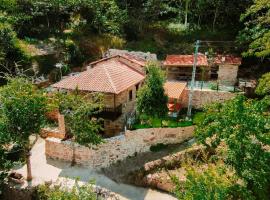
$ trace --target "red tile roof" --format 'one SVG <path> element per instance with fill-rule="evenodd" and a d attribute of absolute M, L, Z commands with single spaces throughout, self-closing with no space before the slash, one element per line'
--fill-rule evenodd
<path fill-rule="evenodd" d="M 122 62 L 116 57 L 112 57 L 104 60 L 97 62 L 94 67 L 83 72 L 77 75 L 66 78 L 57 83 L 56 83 L 51 86 L 55 88 L 73 90 L 77 88 L 83 91 L 99 92 L 110 93 L 119 94 L 119 93 L 140 82 L 145 79 L 145 76 L 141 73 L 133 69 L 133 68 Z"/>
<path fill-rule="evenodd" d="M 194 60 L 194 55 L 167 55 L 166 59 L 164 63 L 165 66 L 193 66 Z M 208 66 L 208 64 L 207 57 L 205 55 L 201 54 L 199 54 L 197 60 L 197 66 Z"/>
<path fill-rule="evenodd" d="M 168 96 L 170 98 L 175 99 L 179 99 L 181 96 L 183 92 L 186 87 L 187 83 L 186 82 L 172 81 L 167 81 L 166 83 L 165 81 L 164 88 L 165 92 Z"/>
<path fill-rule="evenodd" d="M 232 55 L 217 55 L 214 59 L 214 63 L 217 64 L 224 64 L 237 65 L 241 65 L 242 59 L 243 58 Z"/>

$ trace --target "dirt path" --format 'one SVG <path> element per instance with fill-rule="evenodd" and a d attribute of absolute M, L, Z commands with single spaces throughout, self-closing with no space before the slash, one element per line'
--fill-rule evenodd
<path fill-rule="evenodd" d="M 71 167 L 70 163 L 57 161 L 53 160 L 46 160 L 45 153 L 45 142 L 43 139 L 39 139 L 35 145 L 32 150 L 32 154 L 31 159 L 33 179 L 31 183 L 26 183 L 21 187 L 26 187 L 28 184 L 33 186 L 44 183 L 46 181 L 58 182 L 61 179 L 66 179 L 73 180 L 78 177 L 82 182 L 87 182 L 90 180 L 95 180 L 97 185 L 105 188 L 114 192 L 118 194 L 121 200 L 128 200 L 126 199 L 135 200 L 176 200 L 173 196 L 154 190 L 145 188 L 137 187 L 130 185 L 117 183 L 106 176 L 91 169 L 86 167 L 78 166 Z M 26 166 L 21 167 L 15 170 L 20 173 L 26 178 Z"/>

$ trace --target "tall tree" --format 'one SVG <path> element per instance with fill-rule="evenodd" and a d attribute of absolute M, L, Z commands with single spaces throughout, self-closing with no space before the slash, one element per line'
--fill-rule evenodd
<path fill-rule="evenodd" d="M 102 111 L 103 105 L 103 95 L 96 93 L 97 94 L 82 95 L 78 94 L 78 90 L 73 93 L 68 94 L 58 93 L 54 94 L 50 99 L 51 103 L 50 104 L 59 109 L 60 113 L 64 115 L 66 123 L 67 131 L 74 137 L 75 141 L 82 145 L 97 144 L 102 142 L 102 137 L 98 134 L 102 129 L 100 121 L 96 116 Z"/>
<path fill-rule="evenodd" d="M 30 145 L 29 137 L 31 134 L 35 134 L 39 133 L 40 128 L 43 121 L 44 114 L 46 111 L 46 99 L 44 95 L 27 80 L 23 78 L 9 78 L 7 85 L 2 87 L 0 91 L 1 113 L 1 117 L 3 121 L 4 127 L 1 131 L 6 131 L 6 135 L 10 135 L 12 141 L 19 144 L 23 148 L 25 156 L 27 167 L 27 180 L 32 180 L 30 157 L 31 143 Z"/>
<path fill-rule="evenodd" d="M 259 82 L 256 88 L 256 94 L 264 96 L 266 95 L 270 95 L 270 73 L 267 73 L 263 75 L 259 80 Z"/>
<path fill-rule="evenodd" d="M 145 85 L 139 90 L 137 100 L 137 109 L 139 113 L 155 117 L 162 119 L 163 118 L 167 115 L 168 111 L 167 102 L 168 104 L 168 97 L 165 95 L 163 85 L 165 81 L 165 77 L 164 73 L 157 64 L 153 63 L 149 63 L 147 67 L 147 77 Z"/>
<path fill-rule="evenodd" d="M 248 100 L 243 96 L 239 96 L 234 99 L 223 104 L 218 104 L 208 107 L 205 112 L 205 118 L 203 122 L 199 124 L 196 130 L 196 136 L 199 141 L 210 148 L 216 148 L 221 142 L 225 142 L 227 149 L 226 164 L 234 168 L 236 174 L 245 181 L 248 190 L 252 191 L 253 195 L 258 199 L 267 199 L 270 195 L 269 191 L 270 183 L 270 153 L 269 149 L 270 141 L 270 126 L 269 128 L 270 119 L 268 110 L 269 108 L 269 99 L 264 99 L 260 101 L 254 100 Z"/>
<path fill-rule="evenodd" d="M 246 11 L 241 17 L 241 22 L 245 22 L 245 26 L 244 30 L 240 32 L 239 37 L 240 42 L 241 42 L 248 45 L 248 49 L 242 54 L 245 56 L 250 56 L 265 57 L 270 56 L 270 4 L 269 0 L 255 0 L 253 5 L 249 8 Z"/>

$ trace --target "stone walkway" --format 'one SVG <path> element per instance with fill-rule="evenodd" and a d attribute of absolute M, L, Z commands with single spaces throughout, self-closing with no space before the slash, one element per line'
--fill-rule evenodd
<path fill-rule="evenodd" d="M 59 180 L 73 180 L 76 178 L 83 182 L 87 182 L 90 180 L 95 180 L 96 184 L 97 185 L 107 189 L 119 195 L 121 200 L 176 200 L 173 196 L 155 190 L 144 188 L 136 187 L 131 185 L 123 184 L 119 184 L 113 181 L 104 175 L 93 170 L 89 168 L 81 166 L 75 166 L 71 167 L 70 163 L 52 160 L 46 160 L 45 153 L 45 142 L 43 139 L 39 138 L 32 150 L 31 162 L 32 168 L 33 180 L 29 183 L 25 182 L 25 184 L 21 187 L 26 187 L 29 185 L 33 186 L 44 183 L 46 181 L 59 182 Z M 26 166 L 21 167 L 15 170 L 20 173 L 26 178 Z"/>

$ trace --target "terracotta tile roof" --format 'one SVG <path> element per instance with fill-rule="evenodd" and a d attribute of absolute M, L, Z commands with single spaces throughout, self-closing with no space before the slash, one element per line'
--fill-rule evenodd
<path fill-rule="evenodd" d="M 52 87 L 56 88 L 63 89 L 73 90 L 77 88 L 80 90 L 85 91 L 99 92 L 119 94 L 119 93 L 140 82 L 146 78 L 143 74 L 136 71 L 131 67 L 121 62 L 115 57 L 111 57 L 110 59 L 106 59 L 106 62 L 100 62 L 93 67 L 77 75 L 68 77 L 69 78 L 64 79 L 59 82 L 52 85 Z"/>
<path fill-rule="evenodd" d="M 193 66 L 194 60 L 194 55 L 167 55 L 166 59 L 164 63 L 164 65 L 171 66 Z M 197 62 L 197 66 L 208 66 L 208 63 L 206 55 L 200 54 L 198 56 Z"/>
<path fill-rule="evenodd" d="M 237 65 L 241 65 L 242 59 L 243 58 L 232 55 L 217 55 L 214 59 L 214 63 L 217 64 L 226 64 Z"/>
<path fill-rule="evenodd" d="M 169 98 L 178 99 L 182 96 L 181 95 L 186 87 L 187 83 L 186 82 L 174 81 L 167 81 L 164 85 L 165 92 L 168 96 Z"/>

